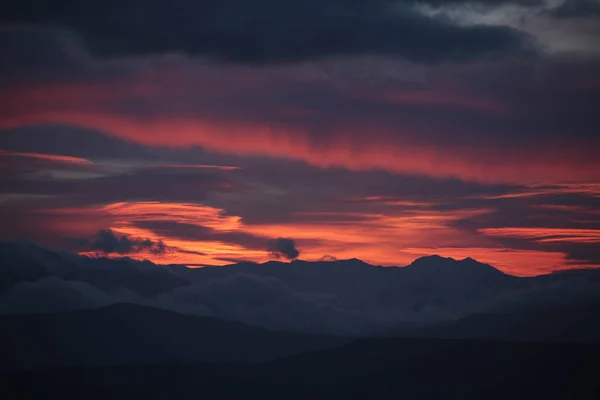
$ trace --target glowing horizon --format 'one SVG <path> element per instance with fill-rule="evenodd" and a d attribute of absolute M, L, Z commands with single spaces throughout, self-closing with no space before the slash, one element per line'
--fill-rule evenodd
<path fill-rule="evenodd" d="M 188 20 L 163 28 L 162 16 L 123 16 L 117 7 L 99 10 L 95 5 L 32 9 L 14 5 L 0 23 L 5 68 L 0 79 L 0 240 L 24 238 L 67 251 L 148 258 L 154 262 L 221 265 L 237 260 L 265 261 L 277 255 L 317 260 L 323 257 L 358 258 L 376 265 L 405 265 L 423 255 L 471 257 L 513 274 L 525 276 L 572 268 L 600 268 L 600 112 L 600 56 L 594 15 L 569 16 L 559 12 L 559 4 L 519 5 L 519 17 L 504 3 L 475 12 L 465 3 L 399 9 L 381 1 L 343 7 L 309 7 L 320 23 L 296 25 L 293 14 L 303 15 L 308 10 L 290 2 L 291 12 L 233 5 L 225 7 L 195 2 L 181 2 Z M 118 25 L 116 32 L 79 20 L 86 13 L 93 22 L 96 11 Z"/>

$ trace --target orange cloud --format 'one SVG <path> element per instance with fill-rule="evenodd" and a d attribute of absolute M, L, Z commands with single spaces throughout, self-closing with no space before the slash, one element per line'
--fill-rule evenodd
<path fill-rule="evenodd" d="M 580 194 L 595 197 L 600 197 L 600 184 L 591 182 L 585 183 L 566 183 L 562 182 L 554 185 L 549 185 L 552 187 L 547 187 L 543 185 L 531 185 L 521 192 L 509 193 L 499 195 L 472 197 L 473 198 L 480 198 L 492 200 L 497 199 L 523 198 L 559 194 Z M 553 206 L 544 206 L 549 207 Z"/>
<path fill-rule="evenodd" d="M 448 222 L 470 215 L 477 215 L 488 210 L 469 210 L 457 213 L 415 213 L 414 215 L 394 217 L 376 214 L 360 214 L 366 221 L 359 223 L 348 223 L 343 221 L 343 215 L 340 215 L 340 222 L 318 223 L 295 223 L 268 225 L 250 225 L 243 223 L 240 217 L 228 215 L 221 209 L 203 205 L 151 202 L 138 202 L 134 203 L 115 203 L 104 206 L 99 210 L 111 219 L 111 229 L 122 234 L 156 240 L 162 239 L 166 244 L 183 250 L 205 253 L 206 256 L 183 254 L 149 255 L 135 255 L 150 257 L 155 261 L 181 262 L 193 264 L 226 264 L 218 259 L 237 258 L 258 261 L 267 261 L 269 257 L 266 251 L 259 251 L 228 243 L 166 237 L 159 237 L 149 229 L 140 229 L 135 223 L 151 221 L 168 221 L 184 224 L 204 226 L 222 232 L 243 232 L 263 237 L 270 238 L 285 235 L 308 244 L 302 248 L 302 259 L 319 259 L 326 253 L 333 253 L 339 258 L 347 258 L 358 257 L 377 264 L 396 265 L 400 262 L 410 262 L 412 255 L 402 252 L 403 247 L 417 245 L 429 240 L 443 241 L 449 245 L 457 244 L 455 232 L 445 226 Z"/>
<path fill-rule="evenodd" d="M 204 226 L 222 232 L 241 231 L 243 227 L 240 216 L 227 216 L 223 210 L 205 205 L 152 202 L 136 202 L 134 203 L 115 203 L 104 206 L 98 211 L 109 216 L 112 221 L 111 229 L 118 233 L 134 237 L 148 238 L 154 241 L 162 240 L 169 246 L 180 250 L 160 255 L 141 253 L 134 256 L 138 258 L 147 258 L 159 263 L 204 264 L 209 265 L 222 265 L 227 263 L 218 258 L 239 258 L 258 261 L 266 259 L 265 252 L 246 249 L 241 246 L 217 241 L 186 239 L 159 236 L 149 229 L 143 229 L 135 226 L 135 222 L 154 221 L 166 221 L 192 225 Z"/>
<path fill-rule="evenodd" d="M 563 242 L 596 243 L 600 243 L 600 230 L 596 229 L 578 229 L 556 228 L 543 228 L 523 227 L 515 228 L 510 226 L 505 228 L 482 228 L 477 231 L 489 236 L 508 237 L 530 239 L 540 243 Z"/>
<path fill-rule="evenodd" d="M 58 155 L 37 153 L 23 152 L 15 152 L 4 150 L 0 150 L 0 156 L 9 157 L 20 157 L 31 158 L 56 163 L 60 163 L 80 165 L 93 165 L 92 161 L 83 158 L 68 156 Z"/>
<path fill-rule="evenodd" d="M 561 251 L 524 250 L 500 247 L 489 238 L 504 236 L 576 242 L 580 240 L 600 242 L 600 234 L 593 230 L 542 230 L 530 228 L 484 229 L 480 233 L 459 231 L 452 227 L 452 222 L 471 216 L 482 215 L 490 211 L 485 209 L 454 211 L 416 210 L 400 215 L 387 215 L 375 213 L 335 213 L 335 218 L 325 218 L 320 222 L 319 217 L 329 213 L 312 213 L 314 220 L 276 224 L 248 224 L 241 217 L 228 214 L 222 209 L 206 205 L 177 203 L 143 202 L 123 202 L 94 207 L 37 210 L 33 220 L 41 222 L 35 229 L 57 237 L 86 238 L 100 229 L 109 228 L 121 235 L 164 242 L 170 250 L 162 254 L 141 251 L 130 256 L 139 259 L 149 259 L 160 264 L 211 265 L 224 265 L 234 259 L 264 262 L 271 258 L 266 251 L 267 239 L 281 236 L 295 238 L 301 252 L 300 258 L 309 261 L 320 260 L 326 253 L 339 259 L 358 258 L 375 265 L 403 266 L 422 256 L 434 254 L 456 258 L 472 257 L 492 265 L 510 274 L 525 276 L 545 273 L 578 266 Z M 207 227 L 219 233 L 243 233 L 265 239 L 265 249 L 246 247 L 242 244 L 219 240 L 219 235 L 196 238 L 192 236 L 171 236 L 167 233 L 152 230 L 152 224 L 143 223 L 166 221 L 192 226 Z"/>
<path fill-rule="evenodd" d="M 434 253 L 457 258 L 473 257 L 496 266 L 506 272 L 518 275 L 532 275 L 551 271 L 565 263 L 564 254 L 529 250 L 518 250 L 489 247 L 490 243 L 476 235 L 456 231 L 448 226 L 450 222 L 466 217 L 484 214 L 490 210 L 466 210 L 458 212 L 415 212 L 411 215 L 389 216 L 378 214 L 360 214 L 362 221 L 344 222 L 344 213 L 338 213 L 339 222 L 323 222 L 252 225 L 246 224 L 237 216 L 228 215 L 221 209 L 204 205 L 150 202 L 114 203 L 101 208 L 101 212 L 111 217 L 111 229 L 121 234 L 164 241 L 166 245 L 179 249 L 165 254 L 135 253 L 136 258 L 148 258 L 160 263 L 171 263 L 221 265 L 229 263 L 224 259 L 241 259 L 263 262 L 270 259 L 266 251 L 248 249 L 239 245 L 212 240 L 196 240 L 159 236 L 150 229 L 141 229 L 134 223 L 144 221 L 168 221 L 209 227 L 217 231 L 242 232 L 266 237 L 289 236 L 301 243 L 301 259 L 318 260 L 325 254 L 332 254 L 340 259 L 356 257 L 377 265 L 406 265 L 416 258 Z M 438 247 L 432 248 L 427 245 L 432 242 L 439 243 Z"/>

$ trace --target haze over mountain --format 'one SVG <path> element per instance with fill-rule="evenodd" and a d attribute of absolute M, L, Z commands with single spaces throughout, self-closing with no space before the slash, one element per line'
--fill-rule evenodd
<path fill-rule="evenodd" d="M 271 329 L 349 335 L 364 335 L 449 321 L 476 314 L 517 312 L 557 306 L 586 306 L 600 304 L 600 270 L 586 270 L 524 278 L 507 275 L 490 266 L 471 259 L 458 260 L 436 256 L 424 257 L 405 267 L 376 267 L 355 259 L 317 262 L 294 261 L 290 262 L 242 263 L 222 267 L 188 268 L 184 266 L 159 266 L 152 263 L 123 259 L 94 258 L 47 250 L 28 241 L 0 243 L 0 274 L 4 283 L 0 300 L 0 313 L 12 314 L 57 312 L 96 308 L 112 304 L 127 302 L 193 315 L 213 317 Z"/>

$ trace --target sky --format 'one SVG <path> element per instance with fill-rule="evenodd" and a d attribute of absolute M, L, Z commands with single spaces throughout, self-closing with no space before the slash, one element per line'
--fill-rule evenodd
<path fill-rule="evenodd" d="M 240 0 L 107 0 L 99 3 L 64 0 L 8 0 L 0 4 L 0 240 L 24 239 L 82 254 L 132 258 L 194 266 L 277 259 L 325 260 L 358 258 L 375 265 L 402 266 L 430 253 L 457 258 L 471 257 L 518 276 L 537 275 L 563 269 L 600 267 L 600 2 L 596 0 L 367 0 L 244 1 Z"/>

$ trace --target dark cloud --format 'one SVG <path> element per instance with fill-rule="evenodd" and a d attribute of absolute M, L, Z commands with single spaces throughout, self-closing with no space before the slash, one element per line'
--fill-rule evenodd
<path fill-rule="evenodd" d="M 221 261 L 225 261 L 225 262 L 234 264 L 239 263 L 245 263 L 256 264 L 256 262 L 242 258 L 228 257 L 217 257 L 216 260 Z"/>
<path fill-rule="evenodd" d="M 274 0 L 249 1 L 237 0 L 220 1 L 208 0 L 198 2 L 155 0 L 144 2 L 136 0 L 84 4 L 60 1 L 42 5 L 37 2 L 12 3 L 0 8 L 5 21 L 61 24 L 81 34 L 96 54 L 118 55 L 180 51 L 211 56 L 217 59 L 255 64 L 286 62 L 340 55 L 382 54 L 397 55 L 420 62 L 436 62 L 450 60 L 463 60 L 495 52 L 511 52 L 522 48 L 527 39 L 522 34 L 509 28 L 485 26 L 458 26 L 446 21 L 431 19 L 413 10 L 411 2 L 393 2 L 386 0 L 363 2 L 344 0 L 279 2 Z"/>
<path fill-rule="evenodd" d="M 104 230 L 100 230 L 96 233 L 95 238 L 87 243 L 89 250 L 94 251 L 98 251 L 107 254 L 131 254 L 146 251 L 156 254 L 164 254 L 168 249 L 162 241 L 155 242 L 149 239 L 134 238 L 124 235 L 119 236 L 112 229 L 106 229 Z"/>
<path fill-rule="evenodd" d="M 155 221 L 139 221 L 134 224 L 141 228 L 150 230 L 160 236 L 195 241 L 218 241 L 241 246 L 248 249 L 263 250 L 265 246 L 268 242 L 268 238 L 240 231 L 220 231 L 206 226 L 193 224 L 182 223 L 165 220 L 159 220 Z"/>
<path fill-rule="evenodd" d="M 66 82 L 75 83 L 105 82 L 112 79 L 128 76 L 139 71 L 139 65 L 121 60 L 101 60 L 90 54 L 87 44 L 79 35 L 70 29 L 52 22 L 41 24 L 15 23 L 3 24 L 0 19 L 0 47 L 4 60 L 0 65 L 0 87 L 8 89 L 20 86 L 29 86 L 51 82 L 55 84 Z M 153 63 L 143 63 L 146 68 L 151 68 Z M 2 105 L 10 110 L 10 104 Z M 158 65 L 163 64 L 158 57 Z"/>
<path fill-rule="evenodd" d="M 284 258 L 292 260 L 298 257 L 300 253 L 296 247 L 295 240 L 288 238 L 280 238 L 282 237 L 269 241 L 269 246 L 267 250 L 270 254 L 276 258 Z"/>
<path fill-rule="evenodd" d="M 83 75 L 86 68 L 85 51 L 76 37 L 61 29 L 54 27 L 39 27 L 23 25 L 5 26 L 0 25 L 0 48 L 3 54 L 3 61 L 0 65 L 0 84 L 5 85 L 10 84 L 40 82 L 50 78 L 55 79 L 66 74 L 72 79 Z"/>
<path fill-rule="evenodd" d="M 102 204 L 129 201 L 200 202 L 205 200 L 215 193 L 243 192 L 243 184 L 233 186 L 232 180 L 226 177 L 227 171 L 197 168 L 146 167 L 132 168 L 125 172 L 112 172 L 109 165 L 108 171 L 91 171 L 91 175 L 83 176 L 75 174 L 73 168 L 56 177 L 56 168 L 48 170 L 32 168 L 33 164 L 29 162 L 21 172 L 12 166 L 11 173 L 0 178 L 4 193 L 13 193 L 43 195 L 54 197 L 56 202 L 74 206 L 79 205 Z"/>
<path fill-rule="evenodd" d="M 194 255 L 206 255 L 206 253 L 198 251 L 189 250 L 183 249 L 178 248 L 177 251 L 178 253 Z M 186 264 L 189 265 L 193 265 L 191 264 Z"/>
<path fill-rule="evenodd" d="M 73 89 L 72 97 L 50 93 L 45 96 L 10 96 L 0 111 L 7 118 L 13 118 L 28 109 L 32 113 L 106 112 L 127 118 L 162 119 L 192 117 L 204 122 L 234 121 L 246 124 L 274 124 L 284 132 L 288 129 L 306 132 L 309 142 L 325 147 L 334 145 L 340 133 L 350 126 L 363 130 L 378 125 L 377 138 L 392 145 L 435 145 L 458 151 L 476 141 L 489 148 L 519 147 L 515 155 L 537 151 L 541 139 L 550 138 L 561 149 L 568 145 L 581 154 L 582 163 L 596 147 L 600 119 L 595 106 L 600 100 L 600 94 L 596 88 L 598 60 L 593 58 L 578 59 L 555 57 L 515 60 L 463 66 L 464 70 L 454 67 L 420 71 L 422 78 L 416 81 L 387 80 L 376 86 L 347 77 L 347 73 L 335 71 L 328 76 L 336 81 L 335 86 L 327 79 L 307 79 L 305 75 L 322 67 L 317 65 L 286 72 L 275 68 L 235 69 L 216 67 L 198 61 L 180 60 L 170 65 L 187 78 L 181 81 L 165 80 L 165 69 L 148 67 L 160 56 L 147 57 L 144 62 L 121 62 L 122 75 L 108 73 L 106 61 L 83 56 L 86 73 L 75 72 L 70 47 L 62 40 L 47 44 L 45 31 L 37 32 L 40 43 L 35 45 L 24 39 L 23 46 L 13 46 L 28 54 L 46 53 L 64 59 L 66 75 L 72 81 L 86 83 Z M 7 81 L 51 82 L 64 81 L 64 77 L 51 76 L 57 60 L 28 62 L 47 75 L 18 65 L 3 74 Z M 157 93 L 151 96 L 136 93 L 135 82 L 146 75 Z M 408 98 L 424 96 L 424 100 L 395 102 L 386 96 L 397 94 Z M 377 75 L 381 66 L 374 63 L 365 67 L 373 75 Z M 338 70 L 352 67 L 352 61 L 338 60 Z M 399 64 L 393 66 L 402 77 L 405 67 Z M 148 147 L 143 152 L 157 156 L 156 148 Z M 586 143 L 577 146 L 573 137 L 585 139 Z M 91 153 L 93 148 L 84 143 L 82 151 Z M 105 99 L 112 89 L 120 95 Z M 307 111 L 300 117 L 288 110 Z M 113 153 L 126 152 L 115 144 Z M 84 89 L 92 83 L 98 84 L 88 92 Z M 544 158 L 559 158 L 559 152 Z M 504 155 L 493 162 L 502 164 Z M 485 141 L 480 140 L 482 131 L 486 134 Z M 269 85 L 263 84 L 265 78 L 269 80 Z"/>
<path fill-rule="evenodd" d="M 148 161 L 166 159 L 170 152 L 134 143 L 96 130 L 62 124 L 44 124 L 26 126 L 10 129 L 0 129 L 0 149 L 19 152 L 29 152 L 70 156 L 91 159 L 115 159 L 144 160 Z"/>
<path fill-rule="evenodd" d="M 239 173 L 240 179 L 277 189 L 279 193 L 277 197 L 254 190 L 249 190 L 242 196 L 243 202 L 235 198 L 221 199 L 218 204 L 232 214 L 241 216 L 246 224 L 256 224 L 310 222 L 334 223 L 342 221 L 360 224 L 372 219 L 372 213 L 387 214 L 409 208 L 438 210 L 464 208 L 473 206 L 466 198 L 472 197 L 501 195 L 520 191 L 524 187 L 516 185 L 483 184 L 452 179 L 438 179 L 421 176 L 413 176 L 389 173 L 384 171 L 351 171 L 339 168 L 319 169 L 303 163 L 281 160 L 260 159 L 243 162 L 244 168 Z M 485 207 L 485 201 L 472 202 L 474 207 Z M 310 187 L 314 190 L 307 191 L 305 187 Z"/>
<path fill-rule="evenodd" d="M 559 18 L 582 17 L 600 17 L 600 2 L 597 0 L 565 0 L 557 7 L 550 10 L 549 14 L 555 17 Z"/>
<path fill-rule="evenodd" d="M 462 4 L 480 6 L 491 6 L 491 7 L 504 5 L 507 4 L 511 5 L 516 4 L 524 6 L 534 6 L 543 4 L 544 0 L 403 0 L 408 3 L 417 2 L 423 4 L 427 4 L 437 6 L 449 5 Z"/>

